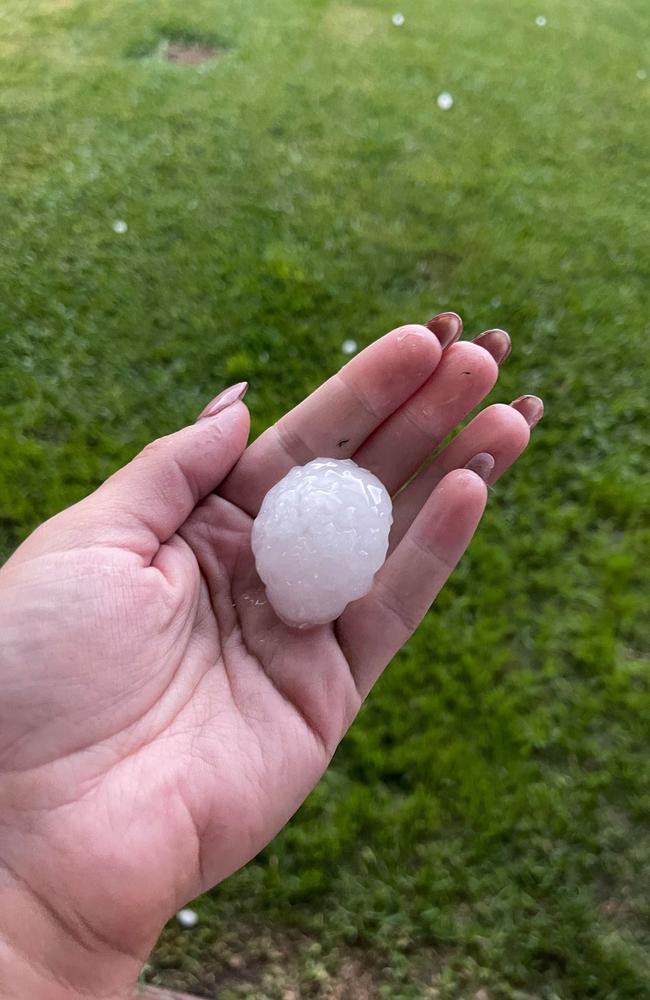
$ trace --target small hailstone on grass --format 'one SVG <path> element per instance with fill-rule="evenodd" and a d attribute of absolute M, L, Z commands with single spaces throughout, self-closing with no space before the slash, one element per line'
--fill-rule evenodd
<path fill-rule="evenodd" d="M 392 15 L 392 21 L 393 25 L 398 26 L 402 26 L 405 21 L 405 16 L 401 13 L 398 12 Z"/>
<path fill-rule="evenodd" d="M 185 928 L 192 928 L 198 923 L 199 919 L 198 914 L 193 910 L 189 908 L 184 908 L 177 912 L 176 917 L 177 920 L 180 925 Z"/>
<path fill-rule="evenodd" d="M 546 17 L 542 15 L 540 15 L 535 18 L 535 24 L 540 27 L 542 27 L 546 25 L 547 21 Z"/>
<path fill-rule="evenodd" d="M 350 602 L 365 596 L 372 587 L 374 575 L 385 561 L 392 518 L 392 503 L 389 494 L 378 478 L 349 459 L 316 458 L 304 466 L 296 466 L 266 494 L 252 529 L 251 543 L 259 576 L 266 586 L 266 594 L 277 615 L 288 625 L 302 628 L 330 622 L 336 619 Z"/>
<path fill-rule="evenodd" d="M 346 355 L 354 354 L 357 350 L 357 342 L 352 339 L 347 339 L 342 343 L 341 348 L 342 352 Z"/>
<path fill-rule="evenodd" d="M 112 228 L 114 232 L 118 234 L 123 234 L 127 232 L 128 228 L 127 223 L 123 220 L 117 220 L 113 222 Z"/>
<path fill-rule="evenodd" d="M 437 99 L 437 104 L 440 109 L 444 110 L 448 110 L 452 107 L 454 102 L 453 98 L 451 94 L 445 91 L 440 94 Z"/>
<path fill-rule="evenodd" d="M 645 80 L 647 77 L 647 71 L 642 68 L 638 70 L 637 71 L 636 75 L 639 80 Z"/>

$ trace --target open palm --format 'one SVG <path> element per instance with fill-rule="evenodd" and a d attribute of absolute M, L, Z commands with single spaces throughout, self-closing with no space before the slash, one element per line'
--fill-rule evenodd
<path fill-rule="evenodd" d="M 183 903 L 231 873 L 260 850 L 289 818 L 319 778 L 373 682 L 420 621 L 466 547 L 486 505 L 486 486 L 481 477 L 463 467 L 480 452 L 494 456 L 493 482 L 517 457 L 529 441 L 530 396 L 513 406 L 489 406 L 412 479 L 433 450 L 495 384 L 504 333 L 488 333 L 477 343 L 444 344 L 461 331 L 453 314 L 444 314 L 427 327 L 404 326 L 376 342 L 245 450 L 249 415 L 240 401 L 154 444 L 85 500 L 38 528 L 0 573 L 0 680 L 0 889 L 13 906 L 12 926 L 0 928 L 30 964 L 30 956 L 70 991 L 94 990 L 100 975 L 105 997 L 118 997 L 137 974 L 165 920 Z M 367 598 L 353 603 L 333 625 L 300 631 L 283 626 L 268 603 L 250 552 L 250 526 L 265 492 L 294 465 L 318 456 L 351 457 L 377 474 L 396 497 L 390 555 Z"/>

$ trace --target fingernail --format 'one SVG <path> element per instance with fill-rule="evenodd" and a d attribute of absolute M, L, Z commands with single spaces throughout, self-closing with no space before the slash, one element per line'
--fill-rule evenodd
<path fill-rule="evenodd" d="M 248 388 L 248 382 L 241 382 L 224 390 L 213 399 L 198 416 L 197 420 L 214 416 L 237 401 L 243 398 Z"/>
<path fill-rule="evenodd" d="M 510 405 L 524 416 L 530 428 L 535 427 L 542 417 L 544 413 L 544 406 L 543 402 L 539 397 L 532 395 L 524 395 L 514 400 Z"/>
<path fill-rule="evenodd" d="M 427 322 L 426 327 L 437 336 L 443 349 L 449 346 L 461 336 L 463 325 L 460 316 L 453 312 L 445 312 L 435 316 Z"/>
<path fill-rule="evenodd" d="M 490 453 L 478 453 L 463 467 L 473 472 L 480 477 L 483 481 L 487 483 L 492 472 L 495 466 L 495 459 Z"/>
<path fill-rule="evenodd" d="M 480 346 L 490 354 L 498 365 L 503 363 L 510 354 L 512 347 L 511 339 L 509 335 L 506 331 L 499 329 L 494 329 L 482 333 L 474 339 L 474 343 Z"/>

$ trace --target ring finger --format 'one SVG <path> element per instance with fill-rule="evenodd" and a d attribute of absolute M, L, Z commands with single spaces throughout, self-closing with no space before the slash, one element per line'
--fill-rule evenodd
<path fill-rule="evenodd" d="M 447 348 L 438 367 L 428 380 L 363 443 L 353 457 L 358 464 L 376 474 L 392 495 L 413 475 L 432 452 L 445 438 L 492 389 L 498 377 L 499 365 L 509 354 L 511 340 L 505 331 L 492 330 L 482 334 L 472 342 L 457 342 Z"/>
<path fill-rule="evenodd" d="M 494 457 L 495 464 L 487 482 L 493 483 L 511 466 L 527 446 L 531 430 L 543 415 L 543 403 L 537 396 L 524 396 L 509 405 L 495 404 L 482 411 L 405 488 L 394 501 L 393 510 L 394 521 L 391 533 L 391 550 L 399 543 L 436 486 L 446 474 L 457 468 L 463 468 L 472 457 L 480 453 L 488 453 Z"/>

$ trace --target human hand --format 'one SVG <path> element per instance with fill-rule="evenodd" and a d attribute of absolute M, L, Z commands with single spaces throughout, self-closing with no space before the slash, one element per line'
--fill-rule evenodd
<path fill-rule="evenodd" d="M 127 996 L 164 922 L 185 902 L 224 878 L 256 854 L 286 822 L 318 780 L 376 678 L 420 621 L 465 549 L 483 512 L 488 488 L 479 474 L 463 467 L 479 456 L 472 466 L 492 483 L 520 455 L 542 410 L 534 396 L 485 409 L 395 499 L 391 551 L 369 595 L 349 606 L 337 622 L 302 632 L 287 627 L 272 613 L 249 551 L 251 522 L 266 491 L 294 465 L 320 455 L 352 458 L 378 475 L 394 495 L 443 439 L 492 388 L 510 339 L 495 330 L 470 343 L 449 344 L 461 333 L 458 318 L 445 313 L 425 327 L 400 327 L 368 348 L 245 450 L 249 419 L 238 388 L 194 424 L 151 445 L 86 499 L 37 528 L 0 571 L 0 680 L 0 995 L 58 1000 L 91 995 L 113 1000 Z"/>

